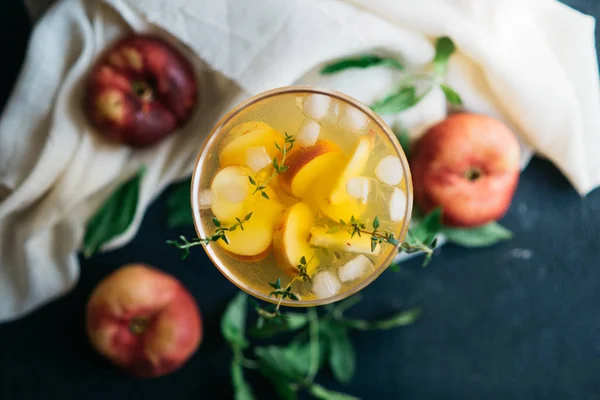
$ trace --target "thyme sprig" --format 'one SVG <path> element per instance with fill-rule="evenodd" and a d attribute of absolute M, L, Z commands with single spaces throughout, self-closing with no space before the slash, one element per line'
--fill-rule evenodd
<path fill-rule="evenodd" d="M 269 198 L 268 194 L 265 191 L 269 182 L 276 176 L 281 173 L 285 172 L 289 167 L 285 163 L 288 152 L 290 152 L 294 145 L 295 139 L 285 131 L 285 140 L 283 146 L 281 146 L 275 141 L 275 147 L 282 152 L 281 162 L 278 162 L 276 157 L 274 157 L 272 162 L 273 170 L 272 174 L 263 182 L 259 183 L 252 176 L 248 176 L 250 184 L 256 188 L 252 194 L 255 194 L 260 192 L 261 196 L 268 200 Z"/>
<path fill-rule="evenodd" d="M 312 282 L 311 278 L 307 271 L 308 265 L 312 260 L 312 258 L 307 261 L 305 256 L 301 256 L 300 262 L 296 267 L 298 272 L 290 282 L 284 287 L 281 286 L 281 279 L 279 278 L 274 282 L 268 284 L 274 289 L 269 295 L 269 298 L 274 297 L 278 300 L 276 305 L 270 310 L 262 308 L 256 304 L 255 308 L 260 318 L 257 324 L 260 325 L 264 324 L 264 319 L 268 319 L 285 318 L 285 315 L 281 313 L 280 309 L 282 301 L 287 298 L 294 301 L 299 301 L 300 299 L 298 295 L 292 291 L 292 286 L 296 281 L 300 280 Z"/>
<path fill-rule="evenodd" d="M 347 229 L 351 237 L 358 235 L 360 238 L 362 234 L 371 235 L 371 252 L 374 252 L 378 244 L 387 243 L 397 246 L 399 245 L 399 241 L 395 237 L 393 233 L 386 231 L 380 231 L 380 221 L 378 215 L 374 218 L 371 231 L 367 230 L 366 224 L 365 224 L 352 215 L 350 220 L 348 223 L 341 219 L 339 220 L 341 227 Z"/>
<path fill-rule="evenodd" d="M 235 231 L 238 228 L 244 230 L 243 224 L 248 221 L 249 221 L 253 213 L 251 212 L 242 219 L 236 216 L 236 223 L 229 226 L 225 226 L 215 217 L 211 218 L 215 228 L 213 235 L 203 238 L 197 238 L 189 241 L 185 236 L 181 235 L 178 240 L 168 240 L 167 243 L 176 247 L 182 251 L 182 259 L 186 259 L 189 255 L 189 248 L 200 245 L 207 245 L 212 242 L 216 242 L 221 240 L 228 244 L 230 243 L 226 233 Z"/>

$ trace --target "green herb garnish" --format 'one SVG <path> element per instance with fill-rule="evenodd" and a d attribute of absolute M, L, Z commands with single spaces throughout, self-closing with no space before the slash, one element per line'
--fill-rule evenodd
<path fill-rule="evenodd" d="M 167 243 L 176 247 L 182 251 L 182 259 L 189 257 L 189 248 L 200 245 L 207 245 L 211 242 L 215 242 L 221 240 L 228 244 L 230 243 L 226 233 L 234 231 L 239 228 L 239 229 L 244 230 L 243 223 L 251 219 L 253 213 L 251 212 L 242 219 L 240 218 L 236 218 L 237 222 L 229 226 L 224 226 L 217 218 L 213 217 L 212 221 L 215 228 L 213 235 L 205 238 L 197 238 L 190 241 L 183 235 L 179 237 L 179 240 L 168 240 Z"/>
<path fill-rule="evenodd" d="M 251 176 L 248 177 L 250 184 L 256 188 L 252 194 L 260 193 L 262 197 L 268 200 L 269 198 L 268 194 L 265 191 L 269 182 L 276 176 L 281 173 L 285 172 L 289 167 L 285 165 L 286 158 L 289 151 L 293 148 L 295 140 L 292 136 L 285 132 L 285 141 L 282 148 L 276 141 L 275 144 L 276 148 L 281 151 L 282 155 L 281 162 L 277 162 L 277 158 L 273 158 L 272 167 L 273 165 L 273 173 L 264 181 L 260 183 L 257 182 L 256 179 Z"/>

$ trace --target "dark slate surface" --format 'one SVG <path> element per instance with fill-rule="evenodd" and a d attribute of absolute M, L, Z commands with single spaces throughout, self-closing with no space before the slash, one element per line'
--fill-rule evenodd
<path fill-rule="evenodd" d="M 454 246 L 443 247 L 429 268 L 421 269 L 417 260 L 405 264 L 399 273 L 388 272 L 364 291 L 365 299 L 355 310 L 357 315 L 375 317 L 409 306 L 422 306 L 425 314 L 416 325 L 400 330 L 353 335 L 358 351 L 358 377 L 346 387 L 335 384 L 326 373 L 321 378 L 322 384 L 368 399 L 600 399 L 600 320 L 597 306 L 600 302 L 600 190 L 581 200 L 552 164 L 536 158 L 524 173 L 510 211 L 502 223 L 516 232 L 514 240 L 492 248 L 468 251 Z M 180 233 L 164 228 L 164 198 L 160 198 L 149 210 L 136 240 L 123 249 L 82 261 L 82 279 L 72 293 L 21 320 L 0 326 L 0 399 L 226 399 L 231 397 L 228 368 L 231 356 L 218 331 L 219 316 L 236 290 L 210 263 L 201 251 L 195 251 L 188 262 L 180 262 L 177 253 L 162 243 Z M 94 354 L 83 331 L 84 303 L 95 285 L 118 266 L 133 260 L 155 264 L 182 279 L 202 306 L 206 328 L 202 348 L 183 369 L 167 377 L 149 381 L 132 380 Z M 22 60 L 29 27 L 26 17 L 18 1 L 3 2 L 0 17 L 2 52 L 1 105 L 5 102 Z M 597 0 L 568 0 L 568 4 L 599 18 L 600 4 Z M 274 398 L 267 385 L 257 377 L 251 377 L 260 399 Z M 192 236 L 192 228 L 181 232 Z"/>

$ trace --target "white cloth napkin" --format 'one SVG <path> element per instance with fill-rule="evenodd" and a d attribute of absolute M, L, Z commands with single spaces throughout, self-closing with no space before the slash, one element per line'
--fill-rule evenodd
<path fill-rule="evenodd" d="M 270 88 L 302 82 L 337 88 L 367 103 L 383 95 L 402 75 L 384 68 L 350 70 L 324 80 L 315 73 L 319 65 L 334 58 L 378 50 L 397 56 L 415 69 L 427 63 L 433 55 L 432 37 L 447 35 L 453 39 L 461 52 L 452 58 L 448 81 L 462 96 L 467 109 L 498 116 L 515 129 L 525 146 L 524 166 L 529 157 L 528 146 L 555 162 L 582 196 L 600 184 L 600 162 L 592 153 L 600 147 L 600 96 L 594 38 L 594 20 L 552 0 L 226 0 L 63 0 L 50 9 L 38 23 L 32 36 L 23 70 L 0 123 L 0 322 L 14 319 L 67 292 L 77 282 L 79 267 L 76 252 L 81 244 L 86 222 L 117 185 L 130 177 L 143 164 L 147 165 L 134 222 L 128 231 L 105 246 L 104 250 L 124 245 L 135 235 L 147 206 L 169 183 L 188 174 L 205 135 L 222 114 L 245 97 Z M 140 152 L 106 143 L 91 130 L 81 111 L 82 82 L 97 54 L 114 38 L 130 30 L 155 32 L 172 41 L 193 60 L 202 84 L 202 103 L 189 126 L 154 149 Z M 442 93 L 434 91 L 420 105 L 398 116 L 416 137 L 446 114 Z"/>

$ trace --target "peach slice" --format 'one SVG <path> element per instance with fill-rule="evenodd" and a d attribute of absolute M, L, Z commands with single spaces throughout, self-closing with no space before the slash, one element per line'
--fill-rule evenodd
<path fill-rule="evenodd" d="M 235 138 L 223 146 L 220 152 L 219 157 L 220 166 L 224 167 L 243 163 L 247 156 L 247 149 L 257 147 L 264 147 L 267 155 L 272 159 L 280 153 L 275 144 L 276 142 L 281 148 L 286 138 L 279 132 L 263 122 L 257 121 L 250 121 L 238 125 L 230 130 L 229 135 Z"/>
<path fill-rule="evenodd" d="M 364 137 L 360 138 L 351 156 L 341 174 L 338 178 L 332 189 L 329 197 L 331 204 L 337 205 L 343 203 L 347 200 L 348 196 L 346 187 L 349 180 L 358 177 L 362 172 L 366 166 L 370 155 L 373 149 L 374 138 L 375 133 L 372 130 L 369 135 Z"/>
<path fill-rule="evenodd" d="M 309 188 L 322 177 L 328 173 L 332 173 L 332 167 L 340 165 L 340 161 L 344 161 L 344 156 L 340 149 L 332 142 L 323 140 L 318 140 L 314 146 L 296 146 L 291 150 L 286 159 L 285 164 L 289 168 L 278 176 L 279 185 L 284 191 L 293 196 L 299 198 L 304 198 Z"/>
<path fill-rule="evenodd" d="M 216 242 L 236 259 L 247 262 L 254 262 L 259 261 L 267 257 L 270 251 L 273 237 L 273 231 L 272 222 L 267 219 L 262 218 L 258 218 L 253 214 L 250 220 L 243 223 L 243 230 L 238 227 L 232 232 L 227 232 L 226 234 L 229 244 L 222 240 Z"/>
<path fill-rule="evenodd" d="M 244 216 L 245 206 L 245 201 L 249 196 L 251 192 L 251 186 L 247 177 L 252 173 L 249 169 L 239 166 L 228 166 L 218 171 L 213 178 L 211 185 L 211 208 L 213 213 L 217 219 L 224 223 L 235 221 L 236 217 Z"/>
<path fill-rule="evenodd" d="M 283 215 L 273 235 L 273 241 L 274 255 L 278 266 L 287 274 L 294 277 L 298 272 L 297 266 L 303 256 L 307 261 L 307 271 L 310 276 L 319 265 L 319 260 L 313 257 L 315 251 L 309 244 L 310 231 L 314 221 L 314 217 L 310 208 L 307 204 L 300 202 L 289 208 Z"/>
<path fill-rule="evenodd" d="M 352 238 L 350 233 L 344 229 L 333 233 L 328 231 L 327 227 L 315 227 L 310 230 L 310 239 L 309 243 L 314 246 L 328 248 L 326 249 L 351 253 L 358 253 L 375 255 L 379 254 L 381 246 L 378 244 L 372 252 L 371 249 L 371 238 L 369 234 L 356 235 Z"/>
<path fill-rule="evenodd" d="M 322 174 L 323 178 L 319 180 L 318 185 L 314 185 L 311 193 L 307 201 L 313 204 L 327 217 L 337 222 L 341 219 L 348 221 L 353 216 L 358 219 L 366 209 L 366 204 L 359 200 L 351 197 L 345 193 L 344 195 L 345 199 L 337 205 L 333 205 L 330 200 L 330 194 L 333 186 L 337 180 L 337 176 L 331 172 L 335 171 L 339 171 L 345 166 L 345 159 L 340 159 L 336 164 L 332 165 L 329 171 Z"/>

